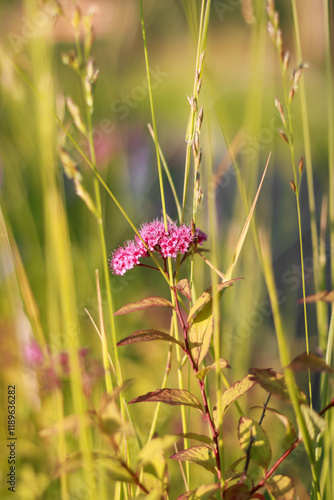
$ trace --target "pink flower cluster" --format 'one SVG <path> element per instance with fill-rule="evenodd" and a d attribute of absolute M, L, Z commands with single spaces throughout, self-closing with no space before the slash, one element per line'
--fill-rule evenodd
<path fill-rule="evenodd" d="M 197 228 L 193 235 L 191 227 L 184 224 L 180 226 L 173 222 L 168 222 L 166 232 L 163 219 L 156 219 L 153 221 L 142 225 L 139 231 L 142 241 L 136 234 L 135 240 L 129 241 L 123 246 L 114 251 L 110 260 L 110 267 L 115 275 L 123 275 L 135 266 L 140 265 L 139 258 L 149 256 L 148 248 L 151 252 L 155 251 L 159 253 L 164 260 L 170 257 L 176 258 L 179 253 L 184 254 L 188 251 L 192 244 L 198 244 L 202 245 L 207 238 L 206 234 Z"/>

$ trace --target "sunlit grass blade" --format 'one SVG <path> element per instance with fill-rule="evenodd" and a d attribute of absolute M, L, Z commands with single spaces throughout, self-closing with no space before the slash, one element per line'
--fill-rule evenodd
<path fill-rule="evenodd" d="M 225 275 L 226 280 L 230 280 L 239 257 L 247 234 L 250 224 L 256 205 L 267 170 L 269 163 L 271 154 L 270 154 L 267 161 L 261 180 L 259 185 L 252 205 L 244 226 L 239 238 L 231 261 Z"/>

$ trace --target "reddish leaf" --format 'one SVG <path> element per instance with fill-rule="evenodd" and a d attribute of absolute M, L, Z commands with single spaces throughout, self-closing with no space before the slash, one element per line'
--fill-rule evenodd
<path fill-rule="evenodd" d="M 334 290 L 328 291 L 325 290 L 309 296 L 305 297 L 305 303 L 311 303 L 319 301 L 330 302 L 334 302 Z M 297 303 L 304 303 L 304 299 L 302 298 L 297 301 Z"/>
<path fill-rule="evenodd" d="M 156 340 L 161 340 L 175 343 L 179 345 L 184 349 L 185 349 L 184 343 L 179 341 L 170 335 L 164 332 L 152 329 L 150 330 L 140 330 L 123 339 L 117 343 L 117 346 L 122 346 L 145 341 L 144 342 Z"/>
<path fill-rule="evenodd" d="M 224 500 L 247 500 L 251 499 L 251 494 L 248 489 L 246 485 L 242 484 L 235 484 L 227 489 L 224 494 Z"/>
<path fill-rule="evenodd" d="M 115 312 L 114 315 L 121 315 L 140 310 L 152 307 L 157 307 L 161 306 L 163 307 L 174 308 L 171 302 L 161 297 L 149 297 L 139 301 L 135 302 L 126 304 Z"/>
<path fill-rule="evenodd" d="M 318 372 L 319 371 L 325 371 L 330 373 L 334 372 L 333 368 L 326 364 L 324 360 L 315 354 L 308 354 L 305 352 L 293 359 L 289 366 L 293 370 L 309 370 Z"/>
<path fill-rule="evenodd" d="M 141 402 L 161 402 L 166 403 L 172 405 L 182 405 L 189 406 L 193 407 L 202 411 L 202 407 L 197 398 L 192 394 L 188 391 L 179 389 L 172 389 L 166 388 L 164 389 L 159 389 L 155 391 L 146 394 L 133 399 L 128 403 L 131 404 Z"/>
<path fill-rule="evenodd" d="M 172 291 L 173 290 L 176 290 L 183 294 L 185 296 L 190 300 L 191 300 L 191 291 L 189 281 L 186 279 L 181 279 L 175 286 L 171 286 Z"/>
<path fill-rule="evenodd" d="M 251 369 L 250 373 L 253 380 L 262 386 L 265 390 L 274 395 L 286 401 L 290 401 L 289 394 L 284 379 L 284 375 L 275 371 L 271 369 Z M 298 387 L 298 395 L 300 403 L 308 403 L 305 395 Z"/>
<path fill-rule="evenodd" d="M 217 473 L 215 465 L 215 460 L 213 454 L 213 452 L 211 448 L 207 446 L 195 446 L 179 452 L 171 456 L 170 458 L 175 460 L 192 462 L 200 465 L 211 472 L 215 474 Z"/>

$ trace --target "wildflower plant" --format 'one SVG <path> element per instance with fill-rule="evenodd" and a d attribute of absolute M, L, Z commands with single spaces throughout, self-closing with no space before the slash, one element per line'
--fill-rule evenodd
<path fill-rule="evenodd" d="M 93 11 L 84 14 L 77 4 L 69 20 L 75 37 L 75 50 L 62 54 L 62 63 L 75 74 L 80 85 L 82 100 L 67 96 L 63 121 L 49 108 L 50 89 L 43 89 L 43 73 L 37 61 L 48 61 L 46 45 L 34 44 L 32 51 L 36 74 L 36 113 L 53 126 L 49 128 L 38 127 L 38 136 L 43 147 L 39 165 L 44 189 L 44 203 L 49 217 L 46 221 L 47 270 L 49 278 L 47 293 L 51 303 L 50 326 L 54 323 L 64 332 L 57 344 L 53 335 L 47 337 L 13 237 L 3 222 L 3 233 L 14 262 L 22 297 L 36 340 L 29 340 L 24 349 L 25 365 L 36 375 L 42 406 L 57 417 L 39 430 L 38 439 L 56 442 L 52 475 L 34 497 L 39 498 L 50 488 L 52 499 L 54 482 L 59 480 L 58 497 L 67 500 L 85 495 L 91 500 L 124 499 L 172 500 L 209 499 L 243 500 L 260 499 L 293 500 L 298 495 L 294 481 L 285 465 L 295 450 L 305 448 L 311 480 L 311 500 L 331 499 L 331 483 L 324 472 L 332 465 L 332 426 L 328 415 L 334 404 L 334 398 L 330 394 L 331 356 L 334 334 L 333 311 L 328 328 L 318 320 L 320 344 L 326 352 L 325 360 L 310 351 L 306 307 L 309 302 L 333 302 L 333 292 L 317 289 L 315 294 L 306 296 L 300 201 L 304 160 L 296 168 L 291 108 L 306 65 L 302 62 L 293 72 L 289 90 L 286 82 L 290 56 L 283 46 L 283 36 L 273 0 L 267 1 L 268 31 L 279 57 L 283 86 L 284 100 L 276 98 L 274 103 L 282 124 L 277 132 L 289 146 L 293 172 L 291 186 L 296 197 L 300 250 L 306 350 L 291 360 L 287 330 L 281 315 L 267 235 L 258 229 L 254 217 L 271 160 L 270 150 L 258 187 L 245 214 L 225 272 L 217 255 L 216 186 L 206 182 L 213 174 L 205 128 L 206 99 L 201 105 L 211 5 L 211 0 L 201 0 L 199 9 L 184 1 L 186 16 L 198 29 L 193 88 L 188 98 L 189 116 L 185 134 L 185 158 L 182 200 L 178 195 L 159 141 L 150 73 L 149 54 L 142 0 L 139 6 L 152 123 L 148 127 L 155 146 L 161 205 L 155 219 L 137 227 L 98 169 L 94 140 L 95 89 L 100 75 L 93 58 Z M 242 275 L 235 275 L 251 224 L 267 291 L 274 325 L 281 368 L 238 366 L 243 375 L 236 378 L 233 364 L 224 353 L 223 340 L 225 333 L 222 308 L 231 288 L 246 287 L 249 267 L 244 266 Z M 55 165 L 54 122 L 58 124 L 58 154 L 66 176 L 73 184 L 76 193 L 94 218 L 98 232 L 103 284 L 107 299 L 103 303 L 99 272 L 95 273 L 97 304 L 95 317 L 87 306 L 90 332 L 96 332 L 101 347 L 101 360 L 95 360 L 89 348 L 81 346 L 81 334 L 75 306 L 75 290 L 69 247 L 69 234 L 61 185 L 55 171 L 45 175 L 45 164 Z M 168 349 L 162 380 L 155 389 L 128 398 L 131 381 L 124 378 L 127 360 L 125 352 L 146 343 L 166 344 Z M 112 274 L 121 282 L 138 268 L 161 279 L 161 292 L 124 304 L 115 311 L 111 285 Z M 113 250 L 108 250 L 105 235 L 111 221 L 104 217 L 101 190 L 106 192 L 132 231 L 132 238 Z M 167 326 L 161 322 L 154 328 L 146 326 L 146 315 L 142 316 L 142 328 L 126 335 L 125 315 L 149 312 L 160 308 L 169 313 Z M 178 423 L 174 429 L 166 431 L 158 424 L 162 406 L 167 404 Z M 321 372 L 321 407 L 316 409 L 313 401 L 311 372 Z M 148 432 L 140 432 L 141 404 L 155 404 Z M 173 196 L 177 221 L 170 218 L 166 208 L 165 186 L 168 182 Z M 308 373 L 308 395 L 296 384 L 296 371 Z M 210 273 L 211 287 L 200 282 L 195 271 L 200 261 L 206 276 Z M 272 431 L 266 423 L 269 418 L 284 426 L 284 436 Z M 91 174 L 92 188 L 86 187 L 88 174 L 83 175 L 85 165 Z M 237 178 L 242 195 L 247 189 L 241 175 Z M 82 150 L 78 136 L 88 145 L 88 154 Z M 76 479 L 86 486 L 84 494 L 75 483 Z M 234 152 L 229 148 L 230 161 L 235 164 Z M 206 212 L 203 208 L 203 200 L 208 201 Z M 174 462 L 181 468 L 176 475 Z M 66 15 L 59 7 L 58 16 Z"/>

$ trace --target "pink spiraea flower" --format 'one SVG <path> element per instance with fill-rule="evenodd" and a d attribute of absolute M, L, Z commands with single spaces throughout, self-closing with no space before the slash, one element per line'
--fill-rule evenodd
<path fill-rule="evenodd" d="M 160 254 L 163 259 L 172 258 L 176 258 L 178 254 L 183 254 L 187 253 L 192 244 L 202 244 L 207 238 L 206 234 L 197 228 L 193 234 L 191 227 L 184 224 L 179 226 L 173 221 L 167 223 L 167 229 L 166 231 L 163 219 L 155 219 L 154 221 L 142 224 L 139 232 L 141 239 L 136 235 L 134 241 L 128 241 L 123 247 L 119 247 L 112 255 L 110 262 L 110 267 L 114 274 L 121 275 L 135 266 L 140 264 L 139 258 L 149 256 L 147 248 L 152 252 L 156 252 Z"/>
<path fill-rule="evenodd" d="M 113 254 L 110 261 L 110 266 L 115 274 L 120 275 L 124 275 L 126 271 L 130 270 L 136 265 L 140 264 L 139 258 L 143 256 L 147 253 L 146 249 L 140 247 L 133 241 L 128 241 L 124 247 L 119 247 Z"/>

